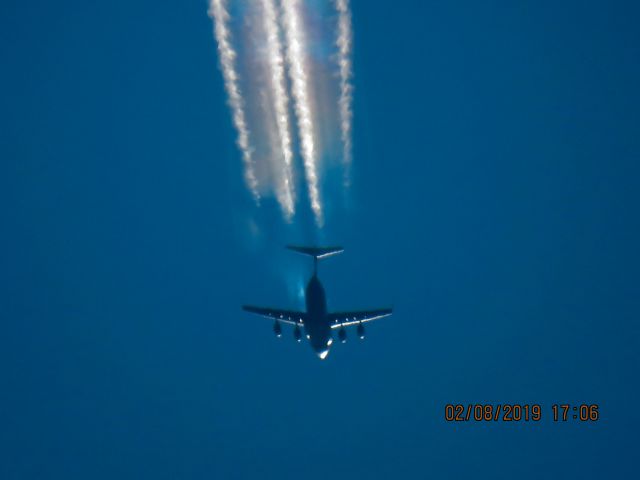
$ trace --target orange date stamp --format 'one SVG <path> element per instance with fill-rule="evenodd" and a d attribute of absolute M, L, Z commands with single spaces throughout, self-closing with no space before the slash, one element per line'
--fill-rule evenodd
<path fill-rule="evenodd" d="M 539 404 L 474 404 L 446 404 L 444 411 L 445 421 L 450 422 L 539 422 L 543 417 L 543 407 Z M 573 420 L 583 422 L 594 422 L 600 419 L 599 404 L 582 404 L 578 405 L 564 404 L 553 404 L 550 410 L 551 418 L 554 422 L 564 422 Z"/>

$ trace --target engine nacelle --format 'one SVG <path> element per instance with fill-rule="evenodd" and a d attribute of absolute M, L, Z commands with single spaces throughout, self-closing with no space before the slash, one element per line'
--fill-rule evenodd
<path fill-rule="evenodd" d="M 282 336 L 282 331 L 280 322 L 276 320 L 273 327 L 273 331 L 276 337 L 279 338 Z"/>
<path fill-rule="evenodd" d="M 294 338 L 297 342 L 300 342 L 301 340 L 301 331 L 298 325 L 296 325 L 293 332 Z"/>
<path fill-rule="evenodd" d="M 362 341 L 365 337 L 365 329 L 363 324 L 361 323 L 359 323 L 357 329 L 357 334 L 358 336 Z"/>
<path fill-rule="evenodd" d="M 347 339 L 347 333 L 345 328 L 344 327 L 340 327 L 338 333 L 338 337 L 341 343 L 346 343 Z"/>

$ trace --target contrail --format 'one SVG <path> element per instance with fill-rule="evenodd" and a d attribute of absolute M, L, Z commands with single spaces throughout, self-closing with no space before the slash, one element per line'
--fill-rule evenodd
<path fill-rule="evenodd" d="M 226 0 L 210 0 L 209 16 L 214 19 L 214 31 L 219 53 L 225 87 L 228 97 L 228 102 L 231 109 L 233 122 L 237 132 L 237 145 L 241 151 L 245 172 L 245 180 L 255 200 L 259 202 L 260 198 L 257 179 L 254 172 L 254 162 L 249 140 L 249 131 L 244 110 L 244 104 L 239 85 L 239 76 L 235 68 L 236 53 L 231 45 L 230 39 L 231 35 L 228 26 L 229 14 L 226 8 Z"/>
<path fill-rule="evenodd" d="M 287 46 L 287 58 L 301 146 L 305 175 L 308 187 L 311 206 L 318 224 L 322 225 L 322 209 L 319 197 L 316 151 L 314 140 L 313 115 L 312 116 L 307 74 L 305 70 L 304 53 L 305 40 L 303 32 L 302 20 L 299 11 L 299 0 L 282 0 L 283 20 Z"/>
<path fill-rule="evenodd" d="M 343 145 L 343 161 L 345 165 L 345 185 L 349 185 L 350 181 L 350 169 L 352 158 L 352 144 L 351 137 L 353 112 L 351 108 L 352 102 L 353 87 L 351 83 L 352 74 L 352 63 L 351 59 L 352 41 L 351 14 L 348 0 L 335 0 L 335 5 L 339 14 L 338 23 L 338 36 L 337 40 L 338 52 L 338 60 L 340 79 L 340 88 L 339 109 L 341 133 L 341 137 Z"/>
<path fill-rule="evenodd" d="M 268 55 L 268 61 L 270 73 L 270 82 L 273 96 L 279 140 L 284 162 L 283 174 L 280 180 L 281 184 L 277 192 L 278 199 L 284 211 L 285 217 L 290 221 L 295 211 L 294 187 L 292 173 L 292 161 L 293 157 L 289 117 L 288 97 L 287 93 L 284 63 L 274 0 L 262 0 L 263 18 L 263 23 L 266 34 L 266 44 Z"/>

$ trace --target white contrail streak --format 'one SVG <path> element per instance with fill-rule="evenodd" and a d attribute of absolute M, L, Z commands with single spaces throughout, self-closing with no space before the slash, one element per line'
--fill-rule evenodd
<path fill-rule="evenodd" d="M 311 206 L 318 224 L 322 225 L 322 209 L 319 197 L 316 151 L 314 139 L 313 116 L 311 110 L 307 73 L 305 69 L 305 41 L 301 16 L 299 12 L 299 0 L 282 0 L 283 20 L 287 46 L 287 59 L 297 121 L 302 152 L 305 175 L 308 187 Z"/>
<path fill-rule="evenodd" d="M 266 34 L 266 46 L 268 54 L 268 59 L 270 78 L 269 78 L 273 96 L 275 114 L 280 146 L 284 162 L 282 178 L 280 180 L 281 185 L 277 190 L 278 199 L 283 209 L 286 218 L 290 221 L 295 211 L 294 187 L 292 173 L 292 161 L 293 157 L 289 115 L 288 98 L 283 57 L 275 3 L 274 0 L 262 0 L 263 18 L 263 23 Z"/>
<path fill-rule="evenodd" d="M 249 130 L 244 110 L 244 104 L 239 85 L 239 76 L 235 67 L 236 53 L 231 44 L 231 34 L 228 26 L 229 14 L 226 8 L 226 0 L 210 0 L 208 15 L 214 19 L 214 32 L 218 47 L 225 88 L 227 92 L 229 105 L 231 109 L 233 122 L 237 132 L 237 144 L 241 152 L 244 166 L 245 180 L 254 198 L 257 202 L 261 199 L 258 190 L 258 182 L 254 172 L 254 161 L 252 155 L 252 150 L 249 140 Z"/>
<path fill-rule="evenodd" d="M 353 114 L 351 105 L 352 103 L 353 87 L 351 83 L 352 74 L 352 63 L 351 59 L 352 43 L 353 37 L 351 23 L 351 14 L 348 0 L 335 0 L 335 5 L 339 14 L 338 21 L 338 35 L 337 39 L 338 53 L 338 60 L 340 79 L 340 97 L 338 102 L 339 106 L 340 123 L 343 148 L 343 161 L 346 167 L 345 176 L 345 184 L 348 185 L 350 181 L 350 169 L 352 158 L 352 120 Z"/>

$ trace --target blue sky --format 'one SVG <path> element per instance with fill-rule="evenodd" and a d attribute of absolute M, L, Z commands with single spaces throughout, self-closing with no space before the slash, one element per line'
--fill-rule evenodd
<path fill-rule="evenodd" d="M 311 221 L 303 215 L 293 227 L 283 227 L 273 203 L 256 211 L 244 187 L 205 2 L 35 2 L 2 3 L 0 102 L 1 225 L 0 246 L 0 477 L 10 479 L 53 478 L 469 478 L 619 478 L 632 476 L 638 443 L 639 236 L 640 82 L 638 7 L 623 1 L 510 2 L 352 1 L 355 38 L 354 170 L 348 210 L 335 208 L 321 237 L 348 250 L 320 266 L 331 308 L 340 309 L 393 304 L 397 314 L 370 327 L 366 341 L 338 345 L 322 363 L 306 345 L 273 337 L 270 323 L 239 312 L 242 302 L 297 307 L 296 289 L 309 273 L 309 263 L 281 251 L 285 242 L 312 239 Z M 541 403 L 544 417 L 540 423 L 446 423 L 445 403 Z M 552 403 L 600 404 L 601 419 L 598 423 L 552 422 Z M 258 239 L 247 235 L 249 221 L 261 227 Z M 343 193 L 329 185 L 327 193 L 337 199 Z"/>

